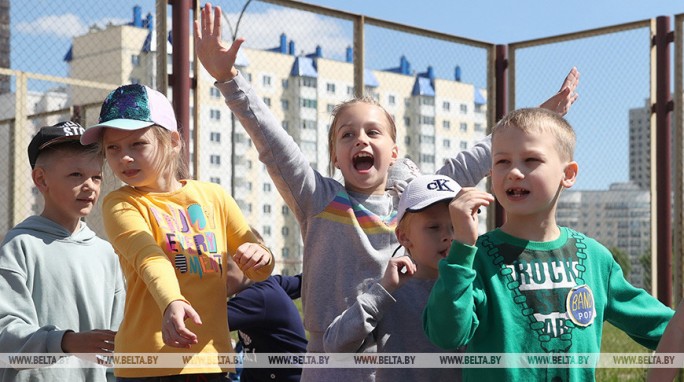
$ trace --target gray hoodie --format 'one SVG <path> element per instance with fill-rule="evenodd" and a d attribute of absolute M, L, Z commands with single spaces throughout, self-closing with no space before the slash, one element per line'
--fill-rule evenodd
<path fill-rule="evenodd" d="M 394 231 L 397 211 L 396 200 L 388 192 L 384 195 L 367 195 L 350 192 L 336 180 L 323 176 L 312 168 L 300 149 L 244 78 L 239 75 L 230 81 L 215 84 L 224 96 L 227 104 L 250 136 L 276 187 L 298 220 L 304 241 L 302 298 L 304 311 L 304 324 L 310 335 L 307 351 L 311 353 L 324 352 L 323 337 L 325 330 L 335 318 L 356 301 L 357 287 L 363 280 L 381 275 L 398 243 Z M 439 173 L 449 176 L 465 187 L 474 186 L 488 173 L 491 163 L 490 140 L 486 139 L 467 151 L 459 153 L 447 161 Z M 374 369 L 347 369 L 305 368 L 302 375 L 302 381 L 321 381 L 334 380 L 373 381 Z M 375 343 L 365 342 L 362 351 L 376 351 Z"/>
<path fill-rule="evenodd" d="M 96 329 L 117 330 L 123 315 L 125 287 L 117 256 L 109 243 L 101 239 L 82 222 L 79 230 L 73 234 L 57 223 L 39 216 L 31 216 L 10 230 L 7 234 L 0 250 L 0 353 L 63 353 L 61 346 L 62 337 L 68 329 L 78 332 Z M 41 381 L 74 380 L 101 381 L 106 379 L 106 369 L 101 367 L 80 369 L 60 368 L 46 368 L 17 370 L 0 364 L 0 381 Z"/>

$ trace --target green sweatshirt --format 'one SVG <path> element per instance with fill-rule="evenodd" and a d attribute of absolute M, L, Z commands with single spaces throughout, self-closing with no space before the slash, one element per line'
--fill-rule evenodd
<path fill-rule="evenodd" d="M 476 247 L 454 242 L 447 258 L 439 263 L 439 277 L 432 291 L 423 315 L 424 331 L 433 343 L 444 348 L 454 348 L 468 344 L 467 353 L 551 353 L 557 355 L 577 353 L 599 353 L 604 320 L 610 322 L 644 346 L 654 349 L 674 312 L 641 289 L 635 288 L 625 280 L 621 269 L 607 249 L 596 241 L 570 229 L 562 227 L 559 239 L 548 242 L 534 242 L 516 238 L 496 230 L 481 236 Z M 591 368 L 492 368 L 482 369 L 464 368 L 462 380 L 495 381 L 509 380 L 560 381 L 586 381 L 595 379 L 595 370 Z"/>

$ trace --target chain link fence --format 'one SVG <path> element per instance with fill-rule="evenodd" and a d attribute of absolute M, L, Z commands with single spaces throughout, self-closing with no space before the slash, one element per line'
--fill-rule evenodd
<path fill-rule="evenodd" d="M 333 106 L 360 93 L 375 97 L 396 120 L 400 155 L 413 159 L 425 173 L 433 172 L 449 157 L 484 137 L 494 120 L 494 44 L 435 32 L 286 0 L 252 1 L 215 1 L 224 11 L 224 39 L 247 38 L 237 62 L 240 70 L 299 145 L 314 168 L 326 175 L 328 167 L 327 137 Z M 567 117 L 579 135 L 576 156 L 581 171 L 576 186 L 562 194 L 558 221 L 596 238 L 614 251 L 635 285 L 648 287 L 653 230 L 651 136 L 651 20 L 509 45 L 509 109 L 538 105 L 556 91 L 572 65 L 581 71 L 580 98 Z M 11 60 L 0 71 L 0 132 L 10 148 L 0 159 L 0 166 L 9 176 L 0 187 L 1 202 L 8 215 L 1 225 L 2 232 L 41 208 L 37 192 L 33 186 L 24 148 L 38 127 L 73 118 L 85 126 L 95 123 L 104 94 L 121 84 L 135 82 L 166 90 L 165 73 L 172 73 L 170 56 L 174 47 L 168 38 L 172 23 L 166 3 L 95 0 L 80 4 L 34 0 L 27 2 L 0 2 L 0 11 L 9 11 L 9 29 L 0 47 L 10 46 Z M 190 155 L 194 178 L 221 184 L 234 196 L 244 213 L 276 255 L 278 272 L 293 274 L 301 272 L 301 240 L 298 225 L 267 174 L 247 134 L 227 108 L 206 72 L 199 70 L 197 87 L 191 98 Z M 87 221 L 102 235 L 100 212 L 95 212 Z M 681 190 L 675 200 L 675 221 L 681 217 Z M 119 185 L 112 179 L 102 193 Z M 681 83 L 681 66 L 674 73 Z M 681 17 L 674 23 L 681 28 Z M 166 93 L 173 98 L 172 87 Z"/>

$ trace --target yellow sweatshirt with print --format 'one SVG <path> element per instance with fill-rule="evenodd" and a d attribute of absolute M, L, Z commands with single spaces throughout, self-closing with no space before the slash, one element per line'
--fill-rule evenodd
<path fill-rule="evenodd" d="M 124 318 L 115 339 L 115 354 L 134 353 L 184 353 L 207 354 L 232 352 L 227 321 L 225 277 L 227 255 L 233 256 L 240 245 L 247 242 L 258 242 L 233 198 L 217 184 L 186 180 L 178 191 L 164 193 L 142 192 L 129 186 L 125 186 L 108 194 L 103 201 L 103 219 L 108 238 L 118 254 L 127 285 L 127 291 Z M 162 342 L 161 325 L 163 313 L 168 305 L 175 300 L 185 300 L 196 310 L 202 320 L 202 326 L 186 321 L 187 328 L 196 334 L 199 342 L 188 349 L 169 347 Z M 143 368 L 115 365 L 115 376 L 120 377 L 139 377 L 226 372 L 218 364 L 199 369 L 175 363 L 168 368 L 150 367 Z M 272 257 L 268 266 L 245 274 L 255 281 L 264 280 L 272 273 L 274 262 Z"/>

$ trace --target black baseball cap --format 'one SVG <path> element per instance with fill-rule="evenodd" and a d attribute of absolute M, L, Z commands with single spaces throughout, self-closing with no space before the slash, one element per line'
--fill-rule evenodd
<path fill-rule="evenodd" d="M 42 127 L 32 139 L 28 147 L 28 152 L 29 162 L 32 169 L 34 168 L 38 157 L 41 151 L 42 150 L 51 145 L 68 141 L 79 141 L 81 136 L 85 130 L 80 124 L 70 121 L 64 121 L 51 126 Z"/>

